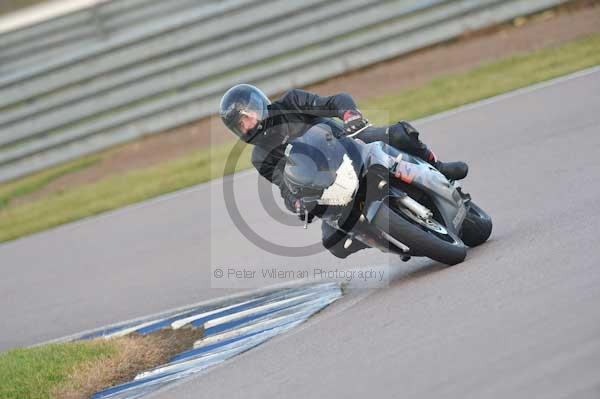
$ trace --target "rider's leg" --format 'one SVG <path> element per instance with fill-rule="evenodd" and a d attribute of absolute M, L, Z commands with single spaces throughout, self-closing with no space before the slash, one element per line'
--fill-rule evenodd
<path fill-rule="evenodd" d="M 437 160 L 435 156 L 424 143 L 419 140 L 419 132 L 407 122 L 402 121 L 385 128 L 380 128 L 374 127 L 366 129 L 356 137 L 366 142 L 382 141 L 400 150 L 407 152 L 412 155 L 417 156 L 429 162 L 434 162 Z"/>
<path fill-rule="evenodd" d="M 341 231 L 336 229 L 324 222 L 322 222 L 322 240 L 323 246 L 329 250 L 333 255 L 339 258 L 345 258 L 349 255 L 360 250 L 369 247 L 357 240 L 352 240 L 351 244 L 348 248 L 344 248 L 348 235 Z"/>
<path fill-rule="evenodd" d="M 405 121 L 401 121 L 386 128 L 370 128 L 360 133 L 357 137 L 366 142 L 383 141 L 398 149 L 419 157 L 430 163 L 443 173 L 447 177 L 453 180 L 458 180 L 466 177 L 468 170 L 467 164 L 463 162 L 442 162 L 438 160 L 436 156 L 419 138 L 419 132 L 409 123 Z"/>

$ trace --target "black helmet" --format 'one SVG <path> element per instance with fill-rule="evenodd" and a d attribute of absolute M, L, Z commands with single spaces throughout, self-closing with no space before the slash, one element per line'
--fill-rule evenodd
<path fill-rule="evenodd" d="M 259 89 L 254 86 L 247 84 L 239 84 L 229 89 L 222 97 L 220 105 L 220 116 L 226 126 L 243 141 L 249 142 L 264 129 L 266 120 L 268 116 L 268 106 L 270 102 L 267 96 Z M 256 114 L 257 122 L 255 127 L 244 133 L 240 124 L 241 117 L 248 114 Z"/>

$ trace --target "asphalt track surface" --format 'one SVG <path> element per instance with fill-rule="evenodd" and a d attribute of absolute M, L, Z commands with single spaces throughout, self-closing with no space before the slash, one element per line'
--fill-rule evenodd
<path fill-rule="evenodd" d="M 215 182 L 139 205 L 1 245 L 0 314 L 4 322 L 0 342 L 1 351 L 247 289 L 210 278 L 215 267 L 283 267 L 289 269 L 318 265 L 329 270 L 390 264 L 389 285 L 381 289 L 351 289 L 347 297 L 300 327 L 206 373 L 153 396 L 164 398 L 231 397 L 308 397 L 525 398 L 600 397 L 600 242 L 598 235 L 600 204 L 600 70 L 533 90 L 527 90 L 419 122 L 424 139 L 444 159 L 466 159 L 472 169 L 463 187 L 495 220 L 491 241 L 469 252 L 466 262 L 448 269 L 422 258 L 405 263 L 374 250 L 363 251 L 343 261 L 323 252 L 304 258 L 287 258 L 259 250 L 236 231 L 221 202 L 221 182 Z M 236 199 L 243 204 L 247 223 L 274 242 L 298 245 L 317 242 L 321 231 L 316 225 L 306 231 L 272 221 L 257 200 L 255 173 L 244 173 L 236 178 Z"/>

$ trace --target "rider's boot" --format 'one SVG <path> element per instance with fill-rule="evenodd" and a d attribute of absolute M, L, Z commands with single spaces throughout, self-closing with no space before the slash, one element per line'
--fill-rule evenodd
<path fill-rule="evenodd" d="M 464 162 L 460 161 L 452 162 L 443 162 L 439 161 L 435 163 L 434 167 L 440 171 L 447 179 L 452 180 L 459 180 L 463 179 L 467 176 L 468 172 L 468 165 Z"/>
<path fill-rule="evenodd" d="M 452 162 L 445 162 L 439 161 L 435 155 L 430 149 L 425 150 L 428 152 L 425 158 L 431 164 L 444 175 L 447 179 L 452 180 L 459 180 L 463 179 L 467 176 L 468 172 L 468 165 L 464 162 L 460 161 Z"/>

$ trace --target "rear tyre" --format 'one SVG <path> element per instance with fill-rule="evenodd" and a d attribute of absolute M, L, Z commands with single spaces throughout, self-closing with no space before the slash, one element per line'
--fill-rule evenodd
<path fill-rule="evenodd" d="M 489 215 L 488 215 L 473 202 L 470 203 L 470 208 L 463 222 L 462 229 L 460 236 L 464 243 L 470 247 L 474 247 L 482 244 L 488 239 L 492 231 L 492 221 Z"/>
<path fill-rule="evenodd" d="M 410 248 L 410 254 L 414 256 L 425 256 L 447 265 L 454 265 L 462 262 L 466 256 L 466 247 L 459 241 L 447 235 L 447 240 L 441 238 L 433 232 L 422 226 L 410 221 L 392 209 L 387 204 L 382 203 L 372 222 L 378 228 L 391 236 Z"/>

